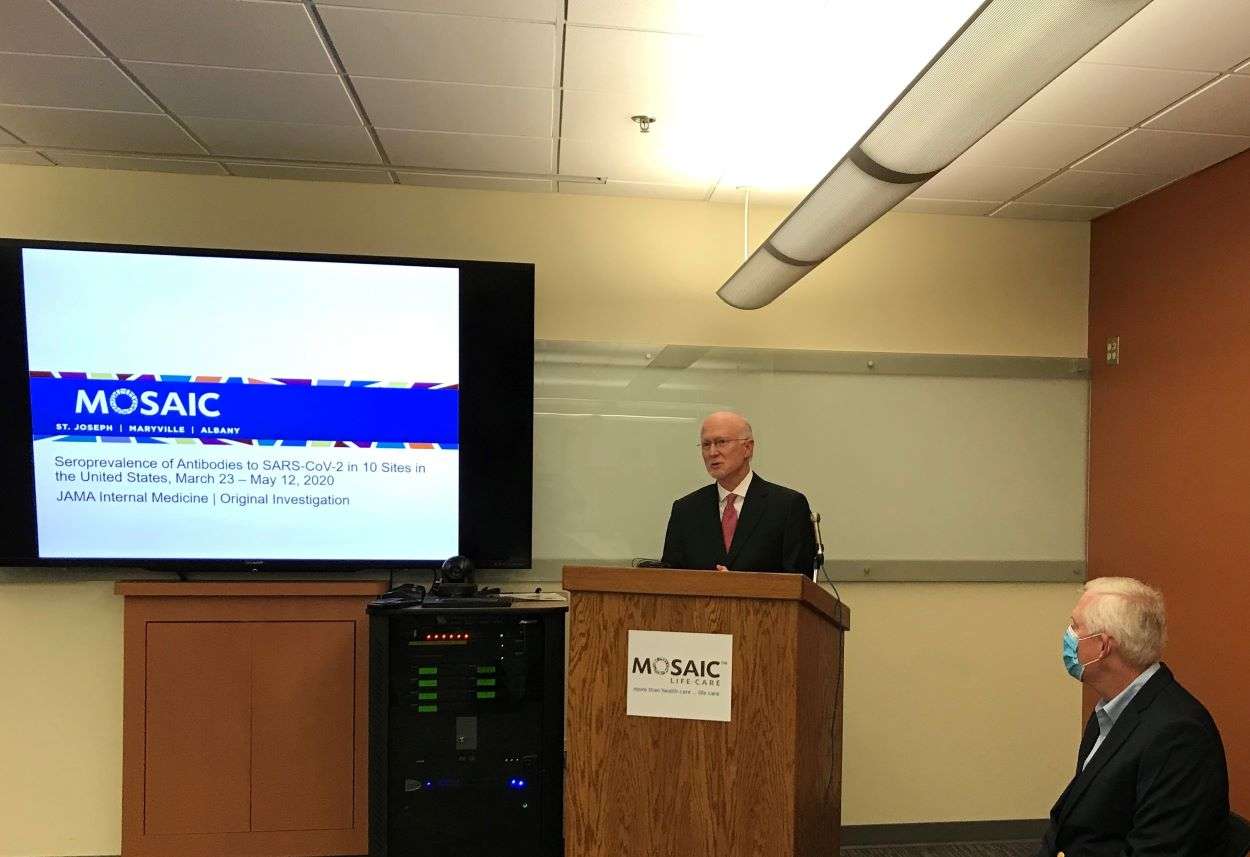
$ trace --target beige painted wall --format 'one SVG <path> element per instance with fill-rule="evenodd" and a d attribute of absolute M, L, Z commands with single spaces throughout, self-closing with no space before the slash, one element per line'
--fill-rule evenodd
<path fill-rule="evenodd" d="M 844 824 L 862 824 L 1043 818 L 1072 775 L 1080 733 L 1080 685 L 1065 674 L 1060 656 L 1062 632 L 1081 589 L 1080 584 L 845 584 L 839 590 L 852 609 L 852 630 L 847 639 L 843 790 Z"/>
<path fill-rule="evenodd" d="M 0 574 L 0 853 L 6 857 L 21 855 L 83 855 L 118 854 L 120 847 L 122 669 L 122 604 L 107 581 L 22 584 L 20 574 Z"/>
<path fill-rule="evenodd" d="M 741 257 L 741 209 L 700 203 L 363 186 L 0 166 L 0 235 L 53 239 L 531 261 L 537 264 L 537 334 L 540 338 L 948 353 L 1081 356 L 1085 355 L 1089 231 L 1085 225 L 891 214 L 769 309 L 747 314 L 723 306 L 712 294 Z M 1064 675 L 1058 659 L 1059 636 L 1077 589 L 1066 584 L 855 584 L 842 589 L 855 614 L 846 675 L 844 824 L 1042 817 L 1066 780 L 1078 740 L 1079 686 Z M 120 843 L 121 606 L 106 580 L 77 577 L 78 583 L 32 583 L 20 574 L 0 571 L 0 856 L 116 854 Z M 752 213 L 758 240 L 784 215 L 779 209 Z"/>
<path fill-rule="evenodd" d="M 364 253 L 533 262 L 537 265 L 537 333 L 540 338 L 913 352 L 1085 356 L 1088 283 L 1088 225 L 909 214 L 888 215 L 768 308 L 748 313 L 728 307 L 713 295 L 742 259 L 742 209 L 694 202 L 453 190 L 0 166 L 0 235 L 92 241 Z M 760 208 L 752 217 L 756 240 L 762 240 L 786 212 Z"/>

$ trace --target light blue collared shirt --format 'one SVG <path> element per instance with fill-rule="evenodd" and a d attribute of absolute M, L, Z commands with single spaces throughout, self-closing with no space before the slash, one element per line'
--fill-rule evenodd
<path fill-rule="evenodd" d="M 1099 735 L 1092 749 L 1082 764 L 1083 771 L 1111 731 L 1116 721 L 1140 690 L 1160 668 L 1160 662 L 1155 662 L 1130 683 L 1127 687 L 1111 700 L 1102 700 L 1097 703 L 1095 713 L 1099 728 Z"/>

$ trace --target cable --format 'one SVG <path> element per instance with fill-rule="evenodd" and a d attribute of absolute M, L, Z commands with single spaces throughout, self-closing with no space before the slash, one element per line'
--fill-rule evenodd
<path fill-rule="evenodd" d="M 841 713 L 839 702 L 842 696 L 845 667 L 845 630 L 839 626 L 837 631 L 838 651 L 838 661 L 833 700 L 831 724 L 831 757 L 830 774 L 826 787 L 826 796 L 832 788 L 834 781 L 834 773 L 839 763 L 837 752 L 838 719 Z M 835 611 L 840 617 L 842 601 L 836 586 L 825 568 L 824 561 L 825 557 L 823 539 L 820 527 L 821 515 L 814 512 L 811 517 L 815 528 L 817 547 L 814 559 L 813 580 L 819 572 L 831 589 L 835 599 Z"/>

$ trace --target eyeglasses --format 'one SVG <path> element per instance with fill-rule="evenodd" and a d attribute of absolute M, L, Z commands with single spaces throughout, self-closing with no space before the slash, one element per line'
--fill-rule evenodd
<path fill-rule="evenodd" d="M 738 438 L 718 438 L 701 441 L 698 445 L 703 452 L 709 452 L 715 450 L 720 450 L 730 446 L 737 442 L 746 440 L 745 436 Z"/>

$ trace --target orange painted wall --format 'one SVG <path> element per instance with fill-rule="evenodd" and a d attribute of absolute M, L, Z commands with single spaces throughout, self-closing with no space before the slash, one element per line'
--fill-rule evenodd
<path fill-rule="evenodd" d="M 1164 657 L 1183 683 L 1209 707 L 1221 730 L 1229 760 L 1232 804 L 1242 814 L 1250 813 L 1250 153 L 1245 153 L 1101 218 L 1091 226 L 1090 350 L 1092 374 L 1089 576 L 1120 574 L 1138 577 L 1163 588 L 1169 606 L 1171 639 Z M 1121 365 L 1106 366 L 1105 347 L 1109 336 L 1120 336 Z"/>

